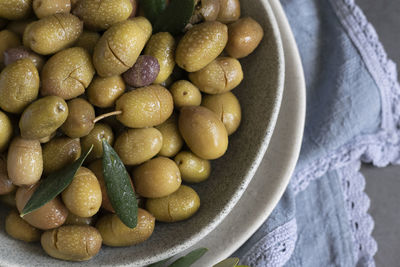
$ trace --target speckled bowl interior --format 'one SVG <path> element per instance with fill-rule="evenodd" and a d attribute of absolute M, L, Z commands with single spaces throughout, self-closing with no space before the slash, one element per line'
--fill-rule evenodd
<path fill-rule="evenodd" d="M 266 150 L 274 128 L 279 111 L 283 88 L 284 72 L 283 52 L 278 29 L 270 7 L 266 0 L 241 1 L 243 16 L 250 16 L 257 20 L 263 27 L 265 31 L 265 36 L 261 44 L 254 53 L 241 61 L 245 78 L 241 85 L 233 91 L 242 105 L 243 119 L 238 131 L 230 137 L 229 149 L 224 157 L 213 162 L 211 176 L 207 181 L 193 187 L 199 193 L 201 200 L 201 207 L 195 216 L 186 221 L 172 224 L 157 223 L 155 231 L 149 240 L 139 245 L 125 248 L 112 248 L 104 246 L 99 254 L 90 261 L 81 263 L 73 263 L 54 259 L 47 256 L 38 243 L 34 244 L 29 244 L 10 238 L 4 231 L 4 222 L 8 208 L 0 206 L 0 266 L 71 266 L 75 265 L 84 266 L 139 266 L 158 261 L 171 256 L 194 244 L 214 229 L 231 210 L 240 198 L 254 174 Z"/>

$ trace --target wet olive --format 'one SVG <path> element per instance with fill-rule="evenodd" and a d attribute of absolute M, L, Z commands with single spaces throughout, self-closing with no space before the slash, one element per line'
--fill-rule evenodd
<path fill-rule="evenodd" d="M 182 138 L 179 132 L 178 125 L 178 121 L 177 117 L 174 113 L 167 121 L 160 125 L 155 128 L 161 132 L 162 136 L 162 145 L 161 149 L 158 154 L 158 155 L 168 157 L 172 157 L 176 155 L 181 149 L 184 143 Z"/>
<path fill-rule="evenodd" d="M 38 18 L 41 18 L 55 14 L 62 13 L 69 13 L 71 10 L 71 4 L 70 0 L 33 0 L 33 4 L 32 2 L 34 12 Z"/>
<path fill-rule="evenodd" d="M 93 107 L 89 102 L 84 99 L 80 98 L 76 98 L 67 102 L 68 108 L 69 113 L 67 119 L 61 127 L 61 130 L 68 136 L 72 138 L 79 138 L 88 135 L 94 127 L 95 111 Z"/>
<path fill-rule="evenodd" d="M 13 133 L 13 127 L 11 122 L 9 118 L 4 112 L 0 111 L 0 152 L 3 152 L 8 146 Z"/>
<path fill-rule="evenodd" d="M 124 81 L 121 76 L 117 76 L 105 77 L 106 78 L 99 77 L 95 77 L 89 86 L 87 90 L 87 95 L 90 102 L 92 105 L 103 108 L 112 107 L 114 106 L 116 101 L 124 92 L 126 87 Z"/>
<path fill-rule="evenodd" d="M 91 161 L 95 159 L 101 158 L 103 155 L 103 151 L 102 140 L 104 139 L 111 145 L 113 145 L 114 141 L 114 135 L 112 130 L 110 126 L 106 124 L 100 123 L 96 123 L 94 127 L 90 133 L 86 136 L 82 138 L 81 139 L 81 143 L 82 151 L 85 152 L 89 150 L 92 145 L 93 145 L 93 149 L 86 159 L 89 161 Z"/>
<path fill-rule="evenodd" d="M 201 103 L 202 97 L 201 93 L 197 87 L 190 82 L 185 80 L 181 80 L 176 82 L 170 87 L 170 91 L 173 97 L 174 104 L 176 108 L 180 108 L 184 106 L 199 106 Z"/>
<path fill-rule="evenodd" d="M 158 61 L 155 57 L 147 55 L 139 56 L 135 64 L 123 74 L 124 81 L 130 86 L 135 87 L 142 87 L 147 86 L 153 83 L 156 79 L 160 71 L 160 66 Z"/>
<path fill-rule="evenodd" d="M 80 141 L 78 138 L 74 139 L 66 137 L 58 137 L 60 138 L 55 138 L 43 146 L 43 165 L 44 173 L 47 174 L 54 172 L 72 163 L 76 160 L 81 156 L 81 150 Z"/>
<path fill-rule="evenodd" d="M 40 230 L 34 227 L 29 224 L 19 216 L 19 214 L 16 210 L 12 210 L 7 216 L 5 222 L 5 231 L 11 236 L 16 239 L 21 240 L 27 242 L 35 242 L 40 240 L 41 232 Z"/>
<path fill-rule="evenodd" d="M 182 151 L 178 153 L 174 159 L 181 173 L 182 180 L 189 183 L 198 183 L 203 181 L 207 179 L 210 175 L 211 170 L 211 166 L 210 161 L 200 158 L 191 152 L 187 151 Z"/>

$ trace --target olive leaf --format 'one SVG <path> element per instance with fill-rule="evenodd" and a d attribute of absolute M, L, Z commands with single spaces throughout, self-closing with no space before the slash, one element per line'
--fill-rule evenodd
<path fill-rule="evenodd" d="M 93 148 L 93 144 L 87 153 L 81 156 L 78 160 L 51 174 L 47 178 L 43 179 L 27 203 L 23 209 L 21 215 L 21 217 L 32 212 L 41 207 L 53 199 L 63 191 L 72 181 L 76 173 L 92 150 Z"/>
<path fill-rule="evenodd" d="M 135 228 L 137 225 L 137 221 L 138 205 L 136 197 L 132 187 L 129 175 L 123 163 L 113 148 L 108 143 L 105 139 L 102 140 L 103 148 L 103 157 L 102 161 L 103 167 L 103 172 L 107 193 L 111 204 L 117 215 L 124 224 L 130 228 Z"/>
<path fill-rule="evenodd" d="M 165 10 L 167 2 L 166 0 L 141 0 L 140 3 L 140 5 L 143 10 L 146 17 L 147 18 L 149 19 L 151 23 L 154 23 L 158 16 Z"/>
<path fill-rule="evenodd" d="M 170 265 L 168 266 L 171 267 L 186 267 L 190 266 L 204 255 L 208 250 L 207 248 L 199 248 L 189 253 L 185 256 L 178 259 Z"/>
<path fill-rule="evenodd" d="M 159 14 L 153 23 L 153 32 L 168 32 L 174 35 L 181 33 L 190 20 L 194 12 L 195 6 L 195 0 L 173 0 L 166 8 L 163 12 Z"/>

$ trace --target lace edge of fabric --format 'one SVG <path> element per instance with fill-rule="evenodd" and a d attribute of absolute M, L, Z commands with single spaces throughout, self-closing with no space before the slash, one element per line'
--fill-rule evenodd
<path fill-rule="evenodd" d="M 274 267 L 283 266 L 290 258 L 294 250 L 297 239 L 297 226 L 296 219 L 293 219 L 283 225 L 278 227 L 274 230 L 266 235 L 255 244 L 256 249 L 250 251 L 242 257 L 241 263 L 250 266 L 257 266 Z"/>

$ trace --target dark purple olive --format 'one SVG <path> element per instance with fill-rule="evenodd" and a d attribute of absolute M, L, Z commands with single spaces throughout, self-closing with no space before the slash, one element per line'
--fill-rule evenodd
<path fill-rule="evenodd" d="M 131 68 L 123 74 L 123 78 L 126 83 L 130 86 L 135 87 L 143 87 L 152 84 L 155 80 L 160 70 L 160 66 L 158 61 L 155 57 L 147 55 L 141 55 L 137 60 L 133 67 Z"/>
<path fill-rule="evenodd" d="M 44 60 L 43 57 L 26 48 L 22 46 L 18 47 L 15 47 L 7 49 L 4 53 L 4 63 L 6 66 L 18 60 L 27 58 L 31 59 L 31 60 L 39 71 L 40 71 L 44 64 Z"/>

